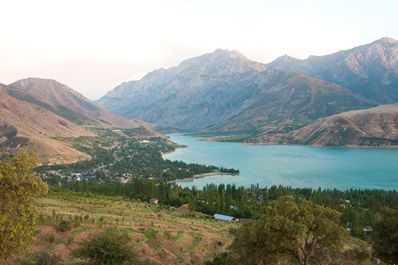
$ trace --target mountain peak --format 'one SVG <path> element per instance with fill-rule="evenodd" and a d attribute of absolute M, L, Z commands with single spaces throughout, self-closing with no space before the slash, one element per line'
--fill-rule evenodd
<path fill-rule="evenodd" d="M 388 37 L 384 37 L 380 39 L 375 41 L 375 43 L 391 44 L 398 44 L 398 40 Z"/>
<path fill-rule="evenodd" d="M 201 56 L 191 58 L 184 61 L 178 66 L 174 68 L 180 71 L 184 72 L 188 70 L 196 72 L 217 74 L 240 73 L 252 70 L 258 71 L 262 71 L 266 70 L 265 66 L 262 64 L 248 59 L 242 54 L 237 51 L 233 50 L 220 49 L 216 49 L 214 52 L 201 55 Z"/>
<path fill-rule="evenodd" d="M 221 56 L 234 57 L 238 58 L 247 59 L 243 54 L 235 50 L 223 49 L 219 49 L 221 48 L 217 49 L 212 53 L 211 53 L 212 55 Z"/>

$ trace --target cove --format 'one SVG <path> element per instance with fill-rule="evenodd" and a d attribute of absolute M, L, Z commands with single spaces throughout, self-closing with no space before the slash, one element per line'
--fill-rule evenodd
<path fill-rule="evenodd" d="M 163 155 L 164 159 L 179 160 L 190 163 L 195 163 L 239 169 L 241 174 L 235 175 L 212 176 L 177 183 L 185 188 L 195 186 L 199 188 L 211 183 L 218 184 L 234 184 L 247 187 L 257 184 L 261 187 L 276 185 L 299 187 L 338 189 L 342 190 L 354 188 L 361 189 L 371 189 L 398 190 L 398 149 L 360 148 L 328 147 L 321 147 L 290 145 L 249 145 L 232 142 L 223 142 L 203 141 L 196 137 L 182 134 L 170 134 L 170 139 L 176 143 L 186 145 L 186 148 L 180 148 L 171 153 Z"/>

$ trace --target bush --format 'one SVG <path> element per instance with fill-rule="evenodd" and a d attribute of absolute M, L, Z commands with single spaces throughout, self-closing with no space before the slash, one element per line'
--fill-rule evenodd
<path fill-rule="evenodd" d="M 68 220 L 61 220 L 58 224 L 57 226 L 57 230 L 61 232 L 65 232 L 71 230 L 72 226 L 72 222 Z"/>
<path fill-rule="evenodd" d="M 108 228 L 97 234 L 91 236 L 83 242 L 79 248 L 72 253 L 75 257 L 83 259 L 87 261 L 91 264 L 98 265 L 119 265 L 134 264 L 135 260 L 134 254 L 132 253 L 128 235 L 117 229 L 112 229 Z"/>
<path fill-rule="evenodd" d="M 62 264 L 61 259 L 57 256 L 56 255 L 45 252 L 37 252 L 30 258 L 20 263 L 22 264 L 20 265 L 60 265 Z"/>

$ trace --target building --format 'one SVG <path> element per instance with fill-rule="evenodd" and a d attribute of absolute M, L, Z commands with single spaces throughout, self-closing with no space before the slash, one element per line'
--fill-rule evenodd
<path fill-rule="evenodd" d="M 151 204 L 156 205 L 160 202 L 159 201 L 157 198 L 153 198 L 149 200 L 150 205 Z"/>
<path fill-rule="evenodd" d="M 220 214 L 218 214 L 217 213 L 213 215 L 213 218 L 216 220 L 224 221 L 229 222 L 238 222 L 239 220 L 239 219 L 234 217 Z"/>
<path fill-rule="evenodd" d="M 373 232 L 373 228 L 371 226 L 367 226 L 363 228 L 363 230 L 366 234 L 367 233 Z"/>
<path fill-rule="evenodd" d="M 190 211 L 191 209 L 190 205 L 188 204 L 183 204 L 178 208 L 181 210 L 186 211 Z"/>

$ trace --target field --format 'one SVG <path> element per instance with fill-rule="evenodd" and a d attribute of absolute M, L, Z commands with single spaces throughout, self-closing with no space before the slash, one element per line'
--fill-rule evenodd
<path fill-rule="evenodd" d="M 124 230 L 129 234 L 133 247 L 132 251 L 136 252 L 139 259 L 147 264 L 200 264 L 226 249 L 233 240 L 230 230 L 237 227 L 236 224 L 217 222 L 205 215 L 192 213 L 186 210 L 163 206 L 149 204 L 145 202 L 129 201 L 116 197 L 94 196 L 71 193 L 63 193 L 61 194 L 52 194 L 46 197 L 37 199 L 35 204 L 41 214 L 41 223 L 35 241 L 29 254 L 25 257 L 21 257 L 10 260 L 6 264 L 19 264 L 19 262 L 35 252 L 42 251 L 53 253 L 62 258 L 63 263 L 70 264 L 79 262 L 69 254 L 80 245 L 79 243 L 93 233 L 97 232 L 106 227 L 116 227 Z M 62 233 L 56 228 L 60 220 L 72 220 L 75 225 L 71 230 Z"/>

